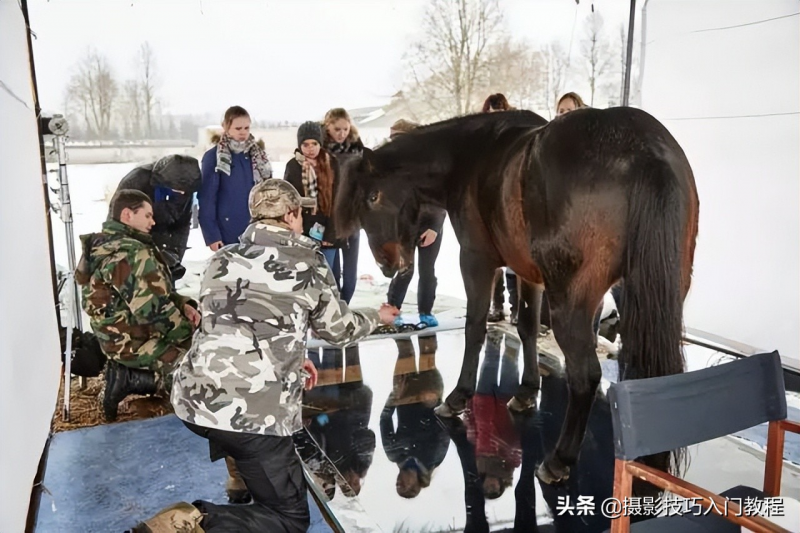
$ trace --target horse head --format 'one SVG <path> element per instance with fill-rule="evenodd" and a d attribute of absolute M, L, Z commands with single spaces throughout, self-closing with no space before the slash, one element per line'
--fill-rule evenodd
<path fill-rule="evenodd" d="M 401 167 L 382 163 L 379 152 L 382 148 L 374 152 L 365 150 L 363 157 L 347 161 L 340 176 L 341 182 L 337 193 L 335 222 L 338 236 L 343 239 L 363 227 L 367 235 L 370 249 L 383 274 L 389 278 L 413 266 L 414 255 L 418 239 L 417 230 L 420 208 L 418 197 L 407 170 Z"/>

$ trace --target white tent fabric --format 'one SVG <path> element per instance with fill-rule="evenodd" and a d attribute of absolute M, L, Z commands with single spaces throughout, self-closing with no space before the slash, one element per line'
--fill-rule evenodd
<path fill-rule="evenodd" d="M 0 130 L 0 177 L 3 191 L 0 195 L 0 225 L 4 254 L 0 266 L 0 407 L 0 532 L 24 532 L 33 481 L 48 436 L 58 390 L 60 366 L 58 330 L 53 298 L 37 129 L 25 24 L 20 5 L 16 0 L 0 0 L 0 114 L 3 118 Z"/>
<path fill-rule="evenodd" d="M 700 198 L 700 223 L 692 289 L 686 303 L 685 321 L 688 326 L 764 350 L 779 350 L 786 364 L 800 369 L 800 117 L 797 110 L 800 91 L 800 29 L 797 0 L 768 0 L 756 2 L 650 0 L 647 6 L 646 57 L 641 106 L 664 123 L 684 149 L 693 168 Z"/>

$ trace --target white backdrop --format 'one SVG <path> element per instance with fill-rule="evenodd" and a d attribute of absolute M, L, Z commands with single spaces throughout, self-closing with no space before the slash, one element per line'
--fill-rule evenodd
<path fill-rule="evenodd" d="M 684 148 L 695 173 L 700 199 L 700 223 L 693 284 L 686 306 L 686 325 L 765 350 L 779 349 L 785 363 L 800 369 L 800 117 L 797 113 L 800 90 L 800 28 L 797 15 L 797 0 L 760 0 L 756 2 L 650 0 L 647 9 L 646 62 L 642 93 L 642 107 L 662 121 Z M 709 118 L 754 115 L 740 118 Z"/>
<path fill-rule="evenodd" d="M 0 407 L 0 532 L 23 532 L 34 478 L 48 434 L 57 396 L 60 370 L 59 342 L 49 262 L 38 138 L 24 20 L 17 0 L 0 0 L 0 132 L 0 180 L 2 187 L 0 198 L 0 230 L 4 251 L 0 269 Z"/>

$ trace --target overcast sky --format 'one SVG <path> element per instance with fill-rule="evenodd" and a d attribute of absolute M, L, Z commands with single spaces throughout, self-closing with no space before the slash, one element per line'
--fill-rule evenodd
<path fill-rule="evenodd" d="M 226 107 L 236 104 L 247 108 L 255 120 L 303 120 L 320 117 L 328 108 L 340 106 L 351 108 L 384 104 L 401 86 L 401 58 L 417 29 L 427 1 L 418 0 L 30 0 L 29 7 L 40 96 L 45 110 L 59 110 L 63 104 L 64 87 L 74 66 L 91 44 L 108 57 L 119 79 L 133 76 L 135 54 L 141 42 L 148 41 L 154 49 L 161 80 L 159 94 L 166 110 L 175 114 L 211 112 L 220 115 Z M 582 22 L 594 4 L 585 0 L 578 5 L 572 0 L 504 0 L 506 26 L 513 35 L 539 44 L 558 39 L 578 53 Z M 621 23 L 627 23 L 628 0 L 595 1 L 594 8 L 602 14 L 613 36 Z"/>

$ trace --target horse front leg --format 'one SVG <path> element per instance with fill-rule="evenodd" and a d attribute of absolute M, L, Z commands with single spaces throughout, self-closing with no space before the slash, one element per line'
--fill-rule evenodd
<path fill-rule="evenodd" d="M 555 450 L 549 454 L 537 470 L 536 474 L 540 481 L 550 484 L 568 479 L 571 467 L 576 463 L 581 444 L 584 438 L 590 412 L 601 377 L 601 369 L 596 353 L 592 325 L 593 317 L 597 302 L 576 305 L 550 294 L 551 313 L 553 329 L 556 339 L 565 357 L 568 392 L 568 403 L 565 418 Z"/>
<path fill-rule="evenodd" d="M 497 266 L 494 261 L 488 261 L 484 253 L 468 252 L 462 251 L 460 257 L 461 269 L 467 296 L 467 311 L 465 327 L 465 346 L 462 367 L 456 387 L 448 396 L 445 402 L 434 410 L 439 417 L 455 417 L 465 410 L 468 400 L 474 395 L 477 377 L 480 352 L 484 343 L 487 327 L 487 319 L 495 270 Z"/>
<path fill-rule="evenodd" d="M 525 281 L 521 281 L 517 330 L 522 344 L 523 352 L 524 369 L 520 385 L 516 394 L 508 403 L 508 409 L 517 412 L 522 412 L 533 408 L 540 388 L 540 379 L 538 363 L 538 348 L 537 343 L 540 320 L 543 288 L 542 284 L 535 284 Z"/>

